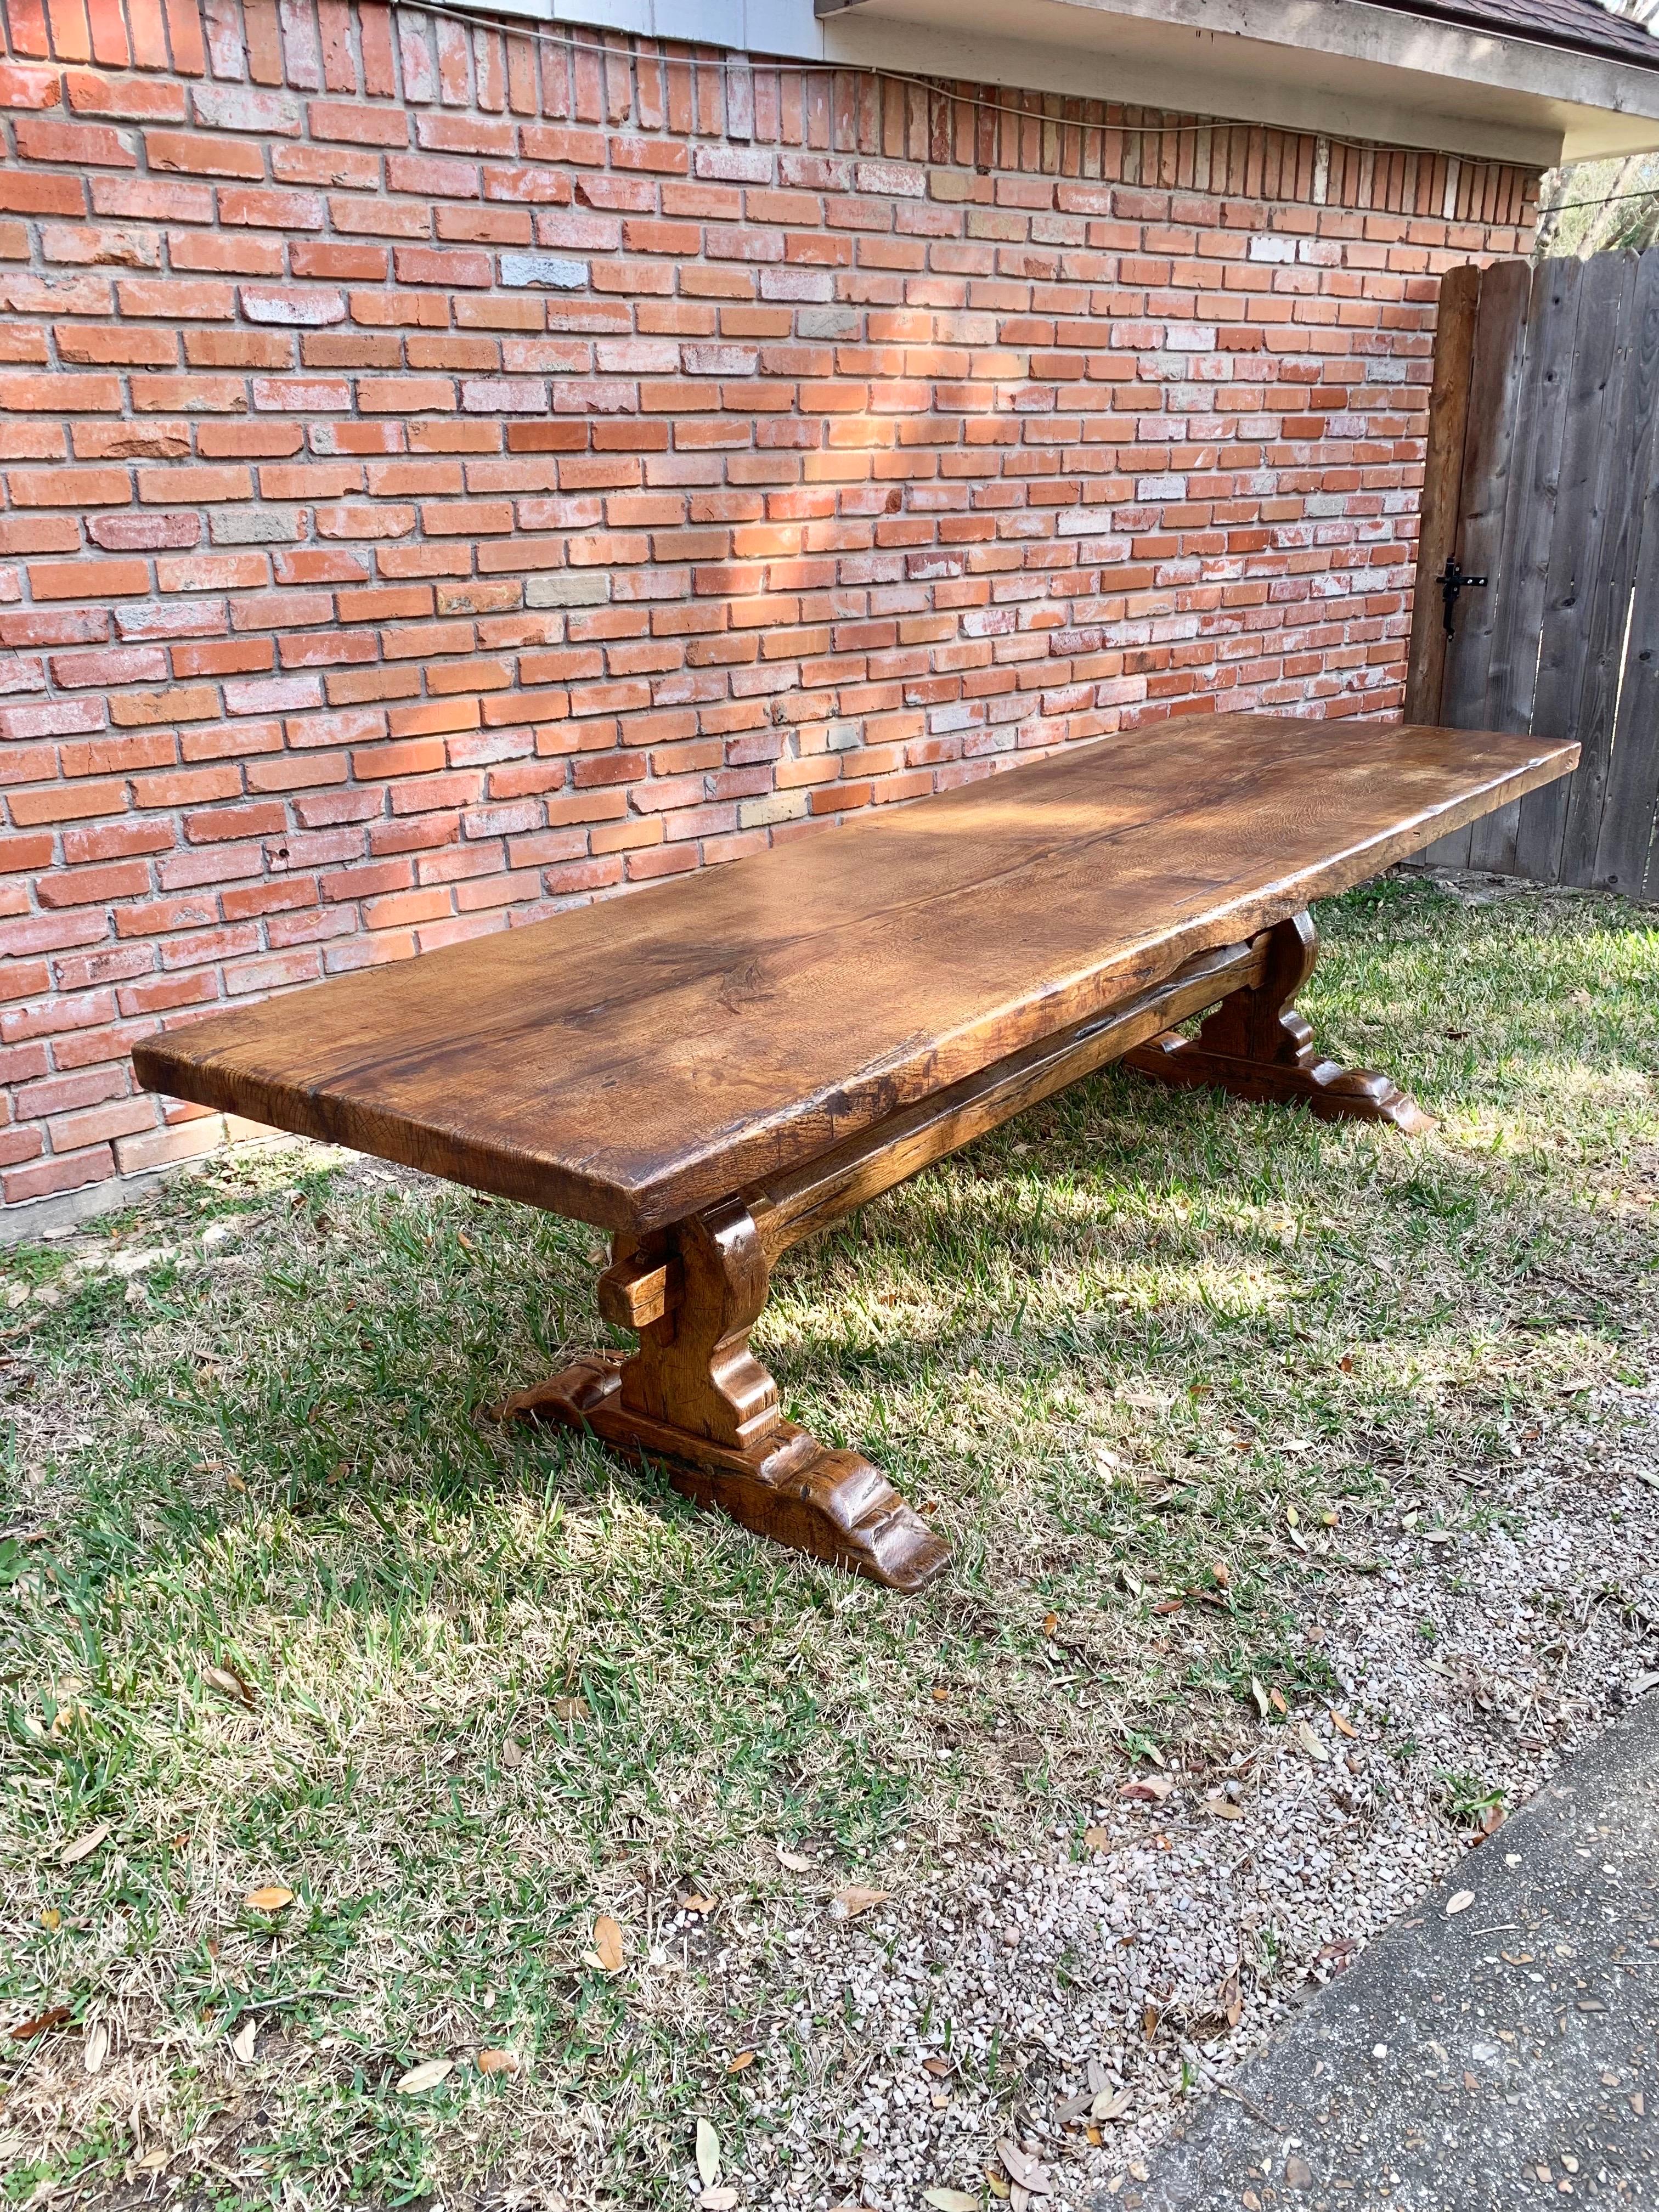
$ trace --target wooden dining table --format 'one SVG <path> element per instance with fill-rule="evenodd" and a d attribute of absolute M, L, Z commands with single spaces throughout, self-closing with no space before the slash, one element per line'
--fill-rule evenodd
<path fill-rule="evenodd" d="M 1318 953 L 1309 908 L 1573 768 L 1577 747 L 1499 733 L 1240 714 L 1176 718 L 1087 743 L 655 886 L 240 1007 L 178 1021 L 133 1052 L 145 1086 L 592 1223 L 612 1234 L 599 1309 L 639 1340 L 631 1355 L 591 1350 L 506 1403 L 508 1414 L 569 1423 L 668 1468 L 678 1487 L 769 1537 L 908 1591 L 943 1570 L 948 1547 L 859 1450 L 830 1449 L 782 1414 L 777 1385 L 749 1346 L 775 1260 L 790 1245 L 1042 1098 L 1119 1059 L 1146 1077 L 1417 1131 L 1427 1119 L 1386 1074 L 1344 1068 L 1322 1056 L 1293 1002 Z M 1194 1036 L 1176 1026 L 1212 1008 Z"/>

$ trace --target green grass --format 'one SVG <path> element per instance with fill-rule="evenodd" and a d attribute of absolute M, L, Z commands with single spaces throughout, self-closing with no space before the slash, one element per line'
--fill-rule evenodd
<path fill-rule="evenodd" d="M 1405 1511 L 1479 1526 L 1522 1437 L 1631 1362 L 1652 1315 L 1659 1149 L 1659 929 L 1610 900 L 1518 897 L 1470 910 L 1426 884 L 1391 879 L 1323 913 L 1328 953 L 1303 1003 L 1328 1049 L 1408 1081 L 1441 1124 L 1419 1141 L 1105 1077 L 1052 1102 L 786 1259 L 756 1340 L 796 1419 L 876 1458 L 956 1547 L 953 1571 L 922 1600 L 902 1601 L 764 1546 L 574 1436 L 501 1431 L 474 1411 L 607 1334 L 591 1300 L 598 1240 L 588 1229 L 296 1148 L 217 1164 L 100 1232 L 107 1264 L 87 1273 L 58 1245 L 8 1254 L 0 1270 L 0 1386 L 9 1419 L 0 1562 L 0 2023 L 68 2005 L 69 2026 L 0 2047 L 0 2191 L 79 2180 L 95 2197 L 165 2171 L 202 2204 L 404 2203 L 489 2177 L 586 2173 L 600 2201 L 682 2203 L 695 2115 L 716 2117 L 733 2164 L 766 2159 L 797 2079 L 851 2062 L 852 2043 L 790 2027 L 762 2097 L 727 2060 L 790 2011 L 800 1976 L 782 1939 L 845 1881 L 917 1881 L 941 1853 L 1076 1832 L 1133 1757 L 1204 1765 L 1259 1726 L 1252 1682 L 1294 1703 L 1326 1680 L 1304 1620 L 1319 1584 L 1368 1571 L 1376 1528 Z M 590 1957 L 596 1912 L 623 1923 L 629 1960 L 612 1978 Z M 404 2069 L 435 2054 L 462 2062 L 424 2098 L 395 2092 Z M 161 1243 L 175 1255 L 125 1279 L 107 1261 Z M 112 2041 L 101 2073 L 84 2073 L 82 2034 L 102 2021 Z M 1446 1777 L 1447 1818 L 1468 1820 L 1480 1784 Z M 251 2066 L 229 2051 L 253 2006 L 264 2025 Z M 109 1839 L 67 1870 L 62 1847 L 103 1821 Z M 274 1915 L 242 1902 L 272 1881 L 297 1893 Z M 477 2049 L 512 2049 L 521 2070 L 485 2077 Z M 718 1900 L 708 1921 L 674 1910 L 690 1889 Z M 252 1686 L 252 1710 L 208 1678 L 213 1668 Z"/>

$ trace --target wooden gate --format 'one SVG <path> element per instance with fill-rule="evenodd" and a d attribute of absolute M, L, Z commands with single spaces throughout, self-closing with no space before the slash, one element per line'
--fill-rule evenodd
<path fill-rule="evenodd" d="M 1430 858 L 1543 882 L 1615 889 L 1635 897 L 1659 896 L 1659 247 L 1643 253 L 1452 269 L 1442 283 L 1406 707 L 1406 719 L 1578 739 L 1583 757 L 1576 774 L 1435 845 Z M 1473 578 L 1454 597 L 1450 639 L 1443 628 L 1446 576 Z"/>

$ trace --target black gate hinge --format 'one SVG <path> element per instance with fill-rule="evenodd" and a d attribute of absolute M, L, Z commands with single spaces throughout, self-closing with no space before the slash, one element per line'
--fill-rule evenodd
<path fill-rule="evenodd" d="M 1443 599 L 1444 634 L 1449 639 L 1454 634 L 1454 608 L 1461 591 L 1466 587 L 1486 587 L 1489 582 L 1489 576 L 1471 574 L 1463 571 L 1455 559 L 1448 558 L 1443 573 L 1435 580 L 1440 587 Z"/>

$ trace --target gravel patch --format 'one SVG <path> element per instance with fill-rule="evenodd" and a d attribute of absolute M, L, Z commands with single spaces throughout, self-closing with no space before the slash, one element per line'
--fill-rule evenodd
<path fill-rule="evenodd" d="M 939 2190 L 1063 2211 L 1109 2201 L 1144 2166 L 1186 2098 L 1218 2092 L 1294 2009 L 1483 1838 L 1468 1824 L 1469 1800 L 1485 1791 L 1511 1809 L 1535 1790 L 1560 1755 L 1659 1680 L 1659 1384 L 1611 1390 L 1506 1475 L 1485 1523 L 1430 1541 L 1420 1522 L 1379 1536 L 1377 1574 L 1323 1586 L 1305 1624 L 1342 1687 L 1334 1705 L 1277 1714 L 1229 1767 L 1131 1781 L 1132 1795 L 1094 1809 L 1086 1846 L 1057 1832 L 1052 1851 L 959 1860 L 846 1925 L 822 1917 L 786 1939 L 797 1996 L 760 2055 L 775 2059 L 817 2019 L 841 2021 L 853 2086 L 794 2098 L 767 2160 L 723 2179 L 743 2203 L 908 2210 Z M 775 2065 L 756 2066 L 755 2117 L 777 2109 Z M 728 1957 L 731 2002 L 741 2002 L 747 1968 Z M 1448 1811 L 1462 1790 L 1465 1826 Z"/>

